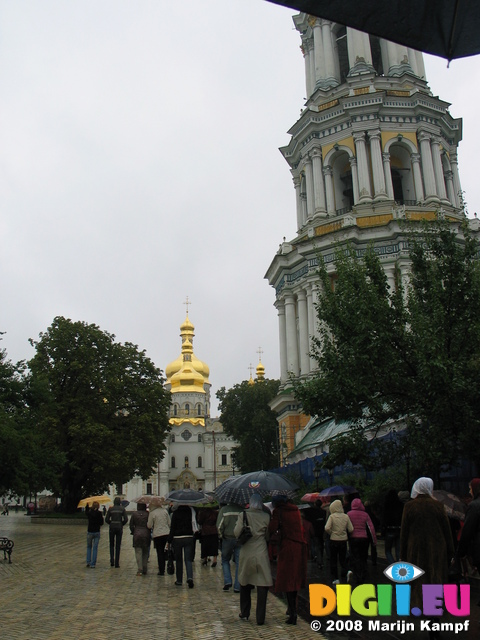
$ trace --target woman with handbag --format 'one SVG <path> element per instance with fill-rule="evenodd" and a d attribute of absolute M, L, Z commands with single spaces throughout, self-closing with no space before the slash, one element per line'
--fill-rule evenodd
<path fill-rule="evenodd" d="M 254 586 L 257 592 L 256 619 L 257 625 L 264 625 L 266 610 L 266 604 L 269 587 L 273 584 L 267 547 L 268 528 L 271 516 L 263 510 L 263 503 L 261 497 L 257 494 L 253 494 L 250 499 L 249 509 L 239 514 L 234 530 L 234 535 L 238 540 L 244 528 L 244 517 L 252 535 L 243 544 L 240 550 L 238 577 L 240 584 L 240 619 L 248 620 L 251 609 L 251 592 Z"/>
<path fill-rule="evenodd" d="M 149 514 L 147 525 L 152 532 L 153 543 L 157 553 L 158 575 L 165 575 L 166 553 L 166 547 L 170 530 L 170 524 L 171 518 L 165 506 L 165 499 L 161 498 L 154 505 Z"/>

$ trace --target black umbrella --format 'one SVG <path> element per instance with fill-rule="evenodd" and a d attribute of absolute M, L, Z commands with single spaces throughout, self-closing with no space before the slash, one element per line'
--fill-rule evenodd
<path fill-rule="evenodd" d="M 173 490 L 166 496 L 166 500 L 172 502 L 179 504 L 196 504 L 203 503 L 211 501 L 210 500 L 203 491 L 198 491 L 190 489 L 180 489 L 178 490 Z"/>
<path fill-rule="evenodd" d="M 476 0 L 390 0 L 351 0 L 270 0 L 271 2 L 357 29 L 397 43 L 451 60 L 480 53 L 480 2 Z"/>
<path fill-rule="evenodd" d="M 278 495 L 285 495 L 288 497 L 293 497 L 298 489 L 296 485 L 284 476 L 276 473 L 265 471 L 257 471 L 237 476 L 232 476 L 216 488 L 214 492 L 219 502 L 224 503 L 232 503 L 242 505 L 247 504 L 252 494 L 257 493 L 263 497 Z"/>

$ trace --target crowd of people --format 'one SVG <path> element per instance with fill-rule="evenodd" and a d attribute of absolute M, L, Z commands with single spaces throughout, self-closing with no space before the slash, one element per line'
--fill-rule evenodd
<path fill-rule="evenodd" d="M 452 579 L 454 565 L 480 569 L 480 479 L 474 478 L 469 485 L 471 500 L 464 521 L 457 526 L 447 517 L 443 504 L 433 497 L 433 479 L 422 477 L 414 483 L 410 492 L 392 489 L 387 492 L 381 514 L 373 513 L 358 495 L 343 496 L 326 503 L 319 502 L 299 507 L 283 495 L 275 495 L 268 507 L 259 494 L 252 494 L 248 505 L 224 504 L 219 508 L 169 504 L 163 499 L 148 507 L 140 503 L 129 519 L 118 497 L 106 513 L 105 521 L 109 526 L 110 562 L 112 567 L 119 568 L 123 528 L 128 524 L 133 540 L 138 576 L 147 574 L 151 542 L 156 552 L 159 575 L 165 575 L 168 554 L 172 553 L 174 561 L 175 586 L 182 586 L 185 571 L 188 588 L 194 588 L 193 564 L 196 551 L 196 540 L 200 540 L 201 566 L 215 568 L 220 554 L 223 577 L 223 590 L 239 593 L 240 620 L 249 620 L 252 604 L 252 590 L 256 590 L 255 620 L 259 626 L 265 623 L 268 590 L 284 594 L 287 602 L 286 624 L 296 625 L 298 592 L 307 585 L 307 567 L 309 559 L 322 569 L 327 562 L 333 586 L 343 581 L 355 586 L 369 581 L 368 558 L 376 564 L 377 531 L 384 537 L 386 563 L 408 562 L 422 569 L 424 574 L 412 584 L 412 607 L 421 605 L 421 588 L 423 584 L 443 584 Z M 87 546 L 87 567 L 95 568 L 101 528 L 105 520 L 95 501 L 88 511 Z M 247 526 L 249 537 L 241 544 L 239 539 Z"/>

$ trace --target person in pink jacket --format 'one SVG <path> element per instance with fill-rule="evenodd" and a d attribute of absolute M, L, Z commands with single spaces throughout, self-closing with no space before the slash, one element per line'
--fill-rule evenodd
<path fill-rule="evenodd" d="M 375 528 L 370 517 L 366 511 L 362 502 L 359 498 L 355 498 L 351 504 L 351 510 L 347 513 L 353 526 L 353 530 L 349 535 L 350 561 L 351 570 L 347 572 L 347 582 L 356 584 L 356 585 L 365 583 L 367 579 L 367 563 L 369 543 L 369 532 L 375 546 L 377 543 Z"/>

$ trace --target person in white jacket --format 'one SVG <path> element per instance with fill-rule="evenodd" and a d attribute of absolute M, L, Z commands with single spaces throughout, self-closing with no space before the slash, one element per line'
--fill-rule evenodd
<path fill-rule="evenodd" d="M 347 573 L 347 566 L 346 562 L 347 550 L 348 534 L 353 532 L 353 526 L 351 520 L 344 512 L 342 504 L 340 500 L 334 500 L 330 506 L 330 515 L 325 526 L 325 531 L 330 537 L 330 570 L 333 584 L 337 584 L 341 581 L 338 578 L 338 562 L 340 563 L 341 569 L 341 576 L 345 577 Z"/>
<path fill-rule="evenodd" d="M 158 569 L 158 575 L 165 575 L 166 556 L 165 549 L 170 531 L 170 516 L 166 508 L 164 506 L 165 502 L 163 499 L 163 503 L 158 503 L 157 507 L 150 511 L 148 519 L 147 526 L 152 532 L 153 542 L 157 553 Z"/>

